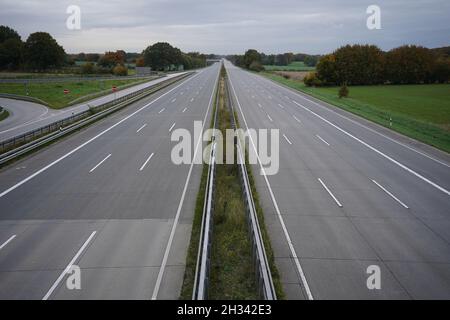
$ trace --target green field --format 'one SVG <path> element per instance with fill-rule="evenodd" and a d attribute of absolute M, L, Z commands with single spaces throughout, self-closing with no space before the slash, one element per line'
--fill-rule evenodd
<path fill-rule="evenodd" d="M 0 121 L 1 121 L 5 119 L 9 116 L 9 112 L 1 107 L 0 108 Z"/>
<path fill-rule="evenodd" d="M 450 153 L 450 84 L 414 85 L 395 85 L 361 86 L 349 87 L 349 98 L 338 99 L 338 87 L 324 87 L 318 88 L 306 87 L 302 82 L 290 80 L 270 73 L 263 73 L 266 77 L 311 95 L 324 101 L 351 112 L 413 138 L 434 146 Z"/>
<path fill-rule="evenodd" d="M 316 69 L 314 67 L 310 67 L 305 65 L 304 62 L 299 61 L 295 61 L 290 64 L 286 66 L 268 65 L 264 65 L 264 68 L 268 71 L 311 71 Z"/>
<path fill-rule="evenodd" d="M 76 103 L 92 99 L 96 97 L 110 93 L 112 86 L 116 86 L 119 90 L 133 85 L 148 81 L 150 79 L 128 79 L 126 80 L 88 80 L 69 82 L 28 83 L 27 87 L 29 92 L 29 96 L 39 99 L 50 107 L 57 109 L 63 108 L 68 106 L 76 100 Z M 24 84 L 18 83 L 0 83 L 0 93 L 16 94 L 17 95 L 26 96 L 26 88 Z M 64 89 L 68 89 L 70 93 L 66 95 L 64 93 Z"/>

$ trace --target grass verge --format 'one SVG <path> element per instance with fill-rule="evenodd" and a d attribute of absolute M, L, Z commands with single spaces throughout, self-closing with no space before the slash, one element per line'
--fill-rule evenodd
<path fill-rule="evenodd" d="M 9 116 L 9 114 L 8 110 L 0 108 L 0 121 L 1 121 L 5 119 Z"/>
<path fill-rule="evenodd" d="M 290 80 L 271 73 L 262 73 L 265 77 L 297 90 L 301 91 L 321 100 L 405 135 L 433 146 L 446 152 L 450 152 L 450 84 L 416 85 L 391 85 L 369 86 L 355 86 L 349 88 L 350 94 L 348 98 L 339 99 L 337 93 L 340 88 L 332 87 L 321 88 L 307 87 L 301 82 Z"/>
<path fill-rule="evenodd" d="M 28 90 L 29 94 L 28 96 L 41 100 L 50 107 L 56 109 L 60 109 L 73 104 L 75 100 L 77 103 L 92 99 L 96 97 L 111 93 L 112 86 L 116 86 L 120 90 L 135 85 L 149 81 L 149 79 L 133 79 L 115 80 L 88 80 L 68 82 L 58 82 L 36 83 L 32 82 L 25 86 L 23 83 L 0 83 L 0 93 L 14 94 L 16 95 L 27 96 L 26 91 Z M 71 92 L 68 94 L 64 94 L 64 89 L 67 89 Z"/>

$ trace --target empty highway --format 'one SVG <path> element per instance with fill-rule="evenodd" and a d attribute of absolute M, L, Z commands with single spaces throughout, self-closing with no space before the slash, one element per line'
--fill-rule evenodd
<path fill-rule="evenodd" d="M 173 73 L 163 77 L 155 79 L 123 89 L 115 93 L 110 93 L 103 96 L 62 109 L 52 109 L 37 103 L 5 98 L 0 98 L 0 105 L 9 111 L 9 117 L 0 122 L 0 142 L 28 132 L 49 124 L 88 110 L 90 106 L 97 106 L 114 100 L 131 93 L 156 84 L 179 75 L 183 73 Z"/>
<path fill-rule="evenodd" d="M 215 64 L 149 97 L 143 99 L 79 132 L 1 170 L 0 177 L 0 299 L 177 299 L 182 285 L 187 246 L 189 242 L 195 202 L 201 175 L 202 165 L 176 165 L 171 162 L 170 153 L 174 143 L 170 141 L 170 133 L 177 128 L 193 129 L 194 120 L 209 121 L 212 111 L 213 94 L 219 71 L 219 65 Z M 69 290 L 66 285 L 66 272 L 74 265 L 81 267 L 81 290 Z"/>
<path fill-rule="evenodd" d="M 253 165 L 254 174 L 277 264 L 288 299 L 450 299 L 450 156 L 399 136 L 359 118 L 327 106 L 318 101 L 236 67 L 226 61 L 226 67 L 231 81 L 231 91 L 242 128 L 280 129 L 280 169 L 277 175 L 259 175 L 260 165 Z M 367 268 L 372 265 L 379 266 L 381 273 L 381 289 L 368 289 L 366 282 L 368 277 Z"/>

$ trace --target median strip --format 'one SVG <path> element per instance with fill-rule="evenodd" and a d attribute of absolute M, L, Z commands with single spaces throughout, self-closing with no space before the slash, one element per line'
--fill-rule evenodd
<path fill-rule="evenodd" d="M 261 209 L 252 201 L 248 202 L 256 192 L 247 175 L 246 165 L 240 163 L 236 160 L 238 156 L 241 160 L 245 157 L 235 145 L 231 144 L 235 155 L 233 163 L 226 163 L 226 148 L 231 146 L 225 144 L 223 154 L 216 155 L 216 148 L 212 147 L 211 159 L 221 156 L 218 164 L 214 161 L 209 165 L 204 165 L 201 183 L 196 205 L 196 209 L 193 228 L 187 261 L 186 271 L 181 295 L 181 299 L 276 299 L 278 295 L 283 296 L 277 277 L 277 293 L 272 280 L 272 272 L 273 264 L 269 264 L 261 234 L 266 232 L 259 229 L 263 223 L 258 221 L 260 217 L 255 208 Z M 217 117 L 216 128 L 226 137 L 226 129 L 233 129 L 236 125 L 228 97 L 226 71 L 222 68 L 217 95 L 215 110 Z"/>

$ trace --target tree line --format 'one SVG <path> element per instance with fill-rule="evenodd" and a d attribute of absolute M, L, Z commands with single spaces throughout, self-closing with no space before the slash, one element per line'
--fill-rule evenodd
<path fill-rule="evenodd" d="M 20 35 L 14 30 L 6 26 L 0 26 L 0 69 L 16 70 L 20 69 L 37 70 L 41 71 L 50 68 L 60 68 L 65 62 L 66 54 L 62 46 L 57 43 L 55 39 L 50 36 L 50 34 L 43 32 L 37 32 L 30 34 L 26 41 L 22 42 Z"/>
<path fill-rule="evenodd" d="M 305 84 L 317 86 L 324 85 L 340 85 L 344 84 L 351 85 L 370 85 L 390 83 L 397 84 L 445 83 L 449 81 L 450 75 L 450 60 L 449 56 L 438 49 L 429 49 L 421 46 L 409 45 L 405 45 L 398 47 L 386 52 L 374 45 L 347 45 L 337 49 L 333 53 L 323 56 L 317 64 L 315 73 L 310 73 L 305 79 Z"/>
<path fill-rule="evenodd" d="M 160 42 L 149 46 L 141 53 L 128 53 L 123 50 L 108 51 L 103 54 L 93 53 L 66 54 L 64 49 L 49 33 L 43 32 L 31 33 L 24 43 L 17 31 L 7 26 L 0 26 L 0 70 L 11 70 L 42 71 L 54 69 L 72 68 L 83 74 L 113 73 L 117 75 L 128 75 L 127 65 L 131 64 L 150 67 L 156 71 L 163 71 L 183 69 L 187 70 L 206 66 L 206 59 L 216 55 L 207 55 L 196 52 L 185 53 L 165 42 Z M 80 66 L 74 69 L 77 61 L 84 63 Z"/>
<path fill-rule="evenodd" d="M 321 56 L 319 55 L 312 55 L 301 53 L 293 54 L 295 53 L 290 52 L 279 54 L 269 54 L 261 53 L 254 49 L 250 49 L 246 51 L 244 55 L 233 55 L 227 56 L 227 59 L 234 63 L 235 65 L 254 71 L 260 71 L 264 70 L 264 65 L 269 65 L 286 66 L 290 64 L 295 61 L 304 62 L 305 66 L 315 67 Z"/>

